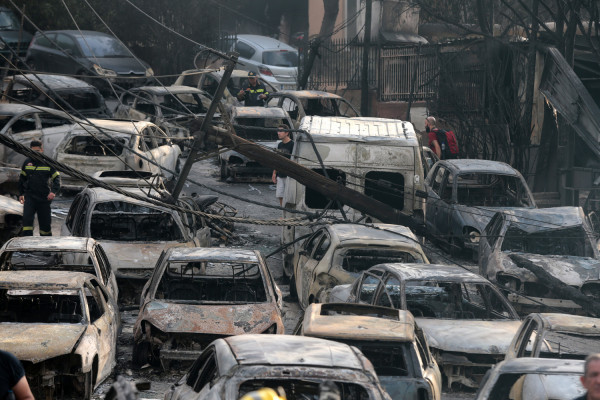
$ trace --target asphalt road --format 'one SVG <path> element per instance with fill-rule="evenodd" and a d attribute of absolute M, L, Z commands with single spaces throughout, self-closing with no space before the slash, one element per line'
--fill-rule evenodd
<path fill-rule="evenodd" d="M 162 399 L 171 385 L 179 380 L 186 371 L 170 371 L 166 372 L 150 367 L 140 370 L 134 370 L 131 366 L 131 355 L 133 343 L 132 327 L 137 316 L 137 311 L 123 311 L 122 315 L 123 329 L 119 341 L 117 365 L 113 376 L 122 375 L 130 380 L 151 382 L 151 388 L 141 393 L 140 397 L 146 399 Z M 217 162 L 212 160 L 206 160 L 193 165 L 190 178 L 208 186 L 213 187 L 262 204 L 277 205 L 274 185 L 263 183 L 227 183 L 219 181 Z M 259 250 L 264 254 L 270 253 L 280 245 L 281 226 L 261 226 L 246 224 L 236 224 L 235 229 L 236 239 L 227 246 Z M 238 211 L 238 216 L 263 219 L 276 219 L 282 216 L 280 211 L 220 195 L 220 201 L 235 207 Z M 67 213 L 73 198 L 60 196 L 53 204 L 53 233 L 59 235 L 61 226 Z M 285 301 L 283 315 L 287 334 L 292 332 L 302 311 L 297 303 Z M 281 260 L 280 256 L 273 256 L 267 260 L 270 269 L 285 298 L 289 293 L 289 286 L 283 282 Z M 428 243 L 426 252 L 432 263 L 448 263 L 445 253 Z M 456 391 L 443 393 L 442 400 L 461 399 L 472 399 L 475 393 Z M 185 184 L 184 193 L 214 194 L 214 192 L 192 185 Z M 104 383 L 96 390 L 94 398 L 102 399 L 112 383 L 112 379 Z M 476 265 L 461 260 L 461 264 L 466 264 L 469 269 L 476 271 Z"/>

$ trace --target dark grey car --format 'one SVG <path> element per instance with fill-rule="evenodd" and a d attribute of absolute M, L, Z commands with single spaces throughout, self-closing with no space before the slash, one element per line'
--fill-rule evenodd
<path fill-rule="evenodd" d="M 519 172 L 507 164 L 501 162 L 485 160 L 462 159 L 464 160 L 445 160 L 435 163 L 426 180 L 428 194 L 426 210 L 426 226 L 429 233 L 435 238 L 451 245 L 452 250 L 459 251 L 466 249 L 477 251 L 480 235 L 496 211 L 518 208 L 537 208 L 534 199 L 525 181 Z"/>
<path fill-rule="evenodd" d="M 15 54 L 19 57 L 24 57 L 32 37 L 31 33 L 23 30 L 16 15 L 11 9 L 4 7 L 0 7 L 0 53 L 3 57 L 12 58 Z"/>
<path fill-rule="evenodd" d="M 101 77 L 106 78 L 122 87 L 142 86 L 153 75 L 153 71 L 148 64 L 135 57 L 131 51 L 116 38 L 104 33 L 92 31 L 60 30 L 54 31 L 36 32 L 27 52 L 26 61 L 30 68 L 40 71 Z M 90 79 L 90 82 L 101 89 L 107 89 L 106 82 L 101 79 Z"/>

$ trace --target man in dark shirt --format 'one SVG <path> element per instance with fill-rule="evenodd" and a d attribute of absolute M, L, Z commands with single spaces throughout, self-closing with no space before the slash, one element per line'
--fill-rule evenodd
<path fill-rule="evenodd" d="M 0 399 L 10 399 L 9 395 L 12 391 L 12 394 L 16 400 L 33 400 L 34 398 L 26 378 L 24 370 L 18 359 L 11 353 L 0 350 Z"/>
<path fill-rule="evenodd" d="M 294 141 L 290 137 L 291 133 L 285 130 L 290 128 L 286 125 L 280 125 L 277 132 L 279 140 L 281 140 L 277 147 L 277 151 L 289 159 L 292 153 L 294 145 Z M 283 201 L 285 186 L 285 178 L 288 176 L 275 170 L 274 169 L 272 176 L 272 180 L 276 185 L 276 196 L 279 200 L 282 206 Z"/>
<path fill-rule="evenodd" d="M 258 80 L 257 74 L 251 71 L 248 74 L 248 79 L 246 83 L 237 95 L 238 101 L 244 101 L 244 106 L 264 106 L 264 99 L 266 99 L 268 94 L 269 94 L 264 85 L 260 82 Z"/>
<path fill-rule="evenodd" d="M 24 161 L 20 175 L 19 184 L 19 201 L 24 204 L 23 215 L 23 236 L 33 236 L 33 224 L 36 212 L 38 216 L 40 236 L 52 236 L 51 227 L 51 202 L 60 189 L 60 174 L 52 167 L 46 165 L 42 162 L 29 158 Z M 30 145 L 31 149 L 40 153 L 43 153 L 42 143 L 34 139 Z"/>

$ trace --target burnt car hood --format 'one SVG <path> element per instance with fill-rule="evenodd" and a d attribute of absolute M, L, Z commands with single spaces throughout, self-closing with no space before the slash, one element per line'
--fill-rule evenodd
<path fill-rule="evenodd" d="M 273 303 L 235 304 L 222 305 L 218 304 L 202 305 L 186 304 L 158 301 L 152 301 L 145 307 L 143 319 L 147 321 L 160 330 L 166 333 L 198 333 L 220 335 L 235 335 L 247 333 L 260 333 L 267 329 L 278 320 L 277 306 Z"/>
<path fill-rule="evenodd" d="M 163 250 L 172 247 L 178 247 L 178 245 L 185 245 L 184 243 L 162 242 L 149 242 L 145 243 L 139 242 L 116 242 L 99 240 L 108 257 L 113 271 L 126 270 L 133 270 L 154 269 L 157 260 Z"/>
<path fill-rule="evenodd" d="M 4 350 L 12 352 L 19 360 L 35 363 L 63 355 L 71 353 L 74 349 L 83 333 L 86 329 L 86 325 L 80 324 L 42 324 L 20 323 L 2 323 L 0 326 L 0 348 Z"/>
<path fill-rule="evenodd" d="M 89 61 L 93 63 L 98 63 L 102 68 L 114 70 L 117 74 L 122 75 L 136 74 L 137 75 L 145 75 L 146 70 L 148 67 L 146 63 L 142 62 L 143 66 L 135 58 L 124 57 L 110 58 L 106 58 L 89 58 Z"/>
<path fill-rule="evenodd" d="M 600 279 L 600 260 L 588 257 L 565 256 L 539 255 L 535 254 L 506 251 L 502 253 L 503 257 L 502 264 L 505 269 L 505 273 L 517 276 L 533 282 L 537 281 L 536 276 L 529 270 L 518 267 L 509 256 L 513 254 L 521 256 L 541 267 L 546 271 L 566 284 L 575 287 L 581 287 L 586 281 L 595 281 Z"/>
<path fill-rule="evenodd" d="M 490 221 L 493 216 L 498 212 L 522 209 L 514 207 L 472 207 L 459 204 L 455 204 L 455 209 L 463 220 L 465 225 L 474 227 L 475 228 L 482 232 Z"/>
<path fill-rule="evenodd" d="M 498 320 L 494 321 L 472 320 L 448 320 L 425 318 L 417 318 L 415 320 L 417 324 L 427 335 L 431 347 L 448 352 L 457 352 L 475 354 L 505 354 L 507 351 L 512 340 L 519 328 L 521 323 L 519 320 Z"/>

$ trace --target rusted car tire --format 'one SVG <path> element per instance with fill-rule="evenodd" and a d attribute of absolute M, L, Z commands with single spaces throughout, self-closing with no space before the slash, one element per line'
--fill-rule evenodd
<path fill-rule="evenodd" d="M 140 343 L 134 343 L 132 355 L 132 364 L 134 368 L 140 368 L 145 365 L 149 363 L 151 358 L 150 353 L 150 344 L 146 342 Z"/>

